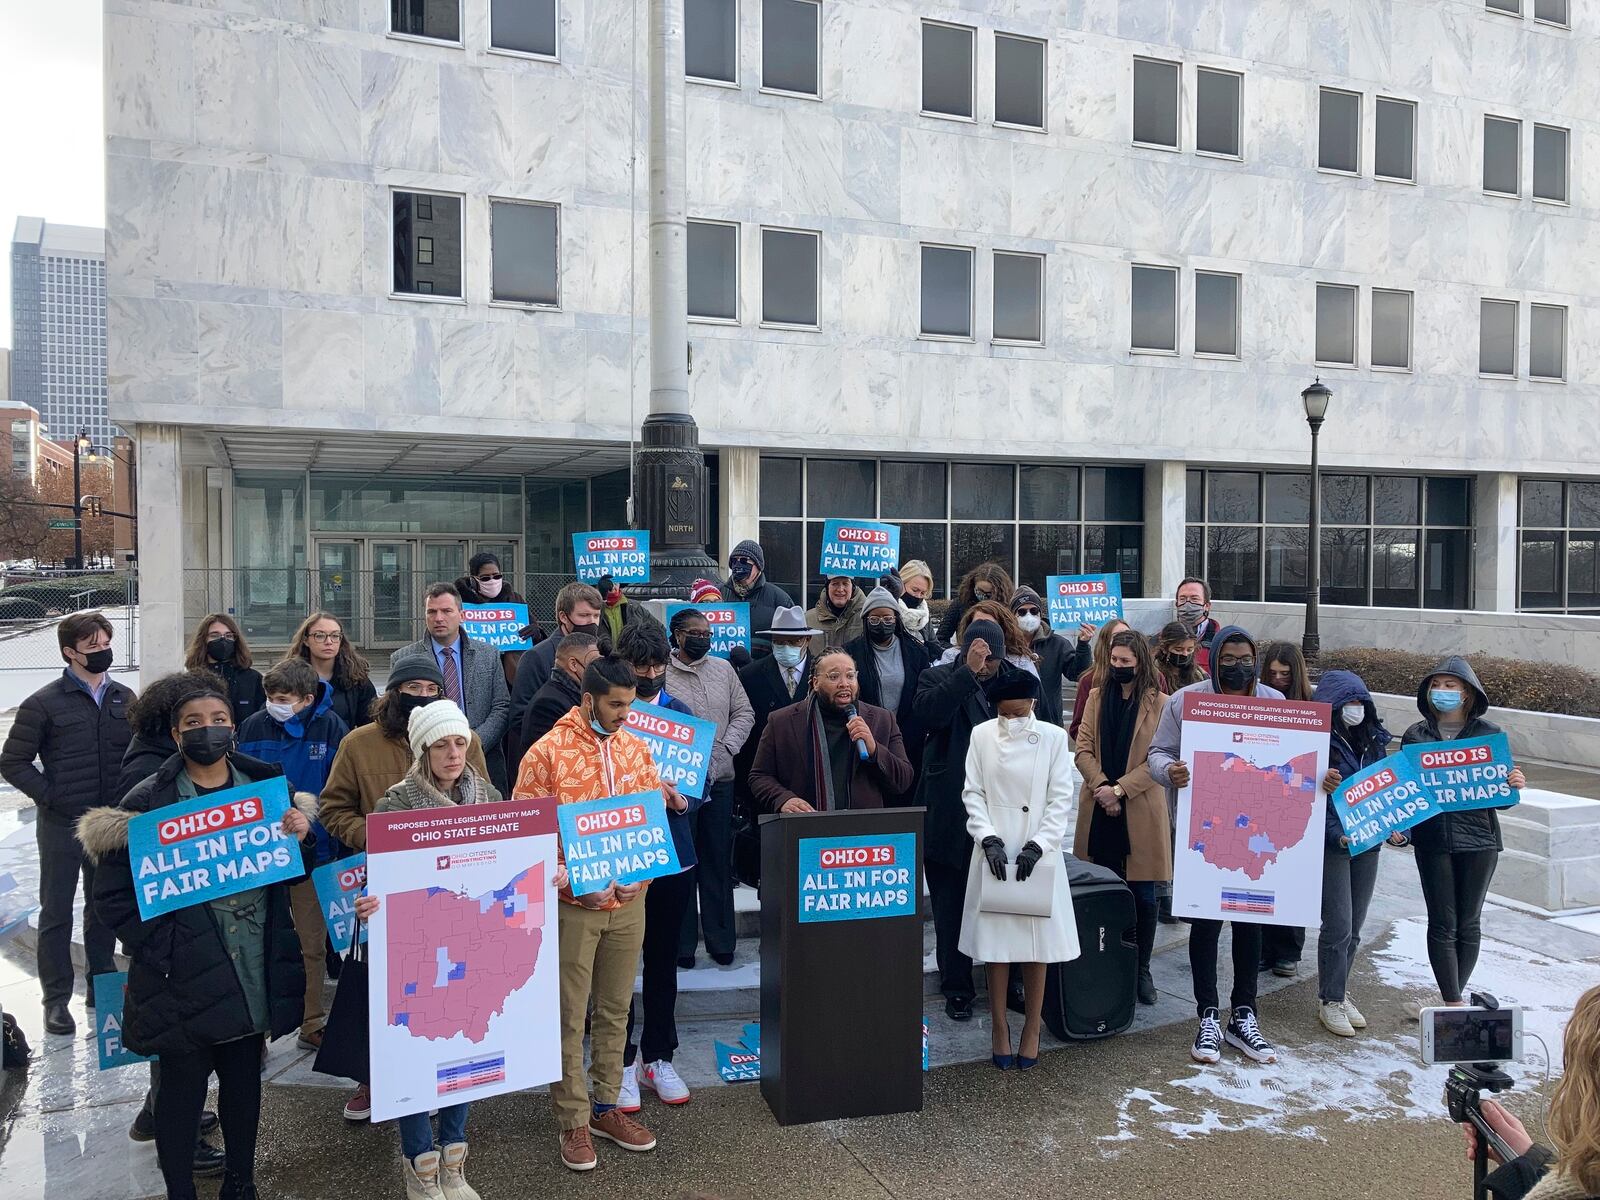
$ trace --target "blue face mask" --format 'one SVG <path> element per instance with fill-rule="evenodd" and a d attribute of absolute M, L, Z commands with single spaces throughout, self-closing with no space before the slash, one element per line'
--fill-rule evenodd
<path fill-rule="evenodd" d="M 1434 688 L 1429 691 L 1429 701 L 1437 713 L 1452 713 L 1461 707 L 1464 698 L 1462 692 L 1446 689 Z"/>
<path fill-rule="evenodd" d="M 597 720 L 591 719 L 590 722 L 591 728 L 598 738 L 603 739 L 611 735 Z"/>
<path fill-rule="evenodd" d="M 773 656 L 782 667 L 793 669 L 799 667 L 806 653 L 803 647 L 791 645 L 778 645 L 773 648 Z"/>

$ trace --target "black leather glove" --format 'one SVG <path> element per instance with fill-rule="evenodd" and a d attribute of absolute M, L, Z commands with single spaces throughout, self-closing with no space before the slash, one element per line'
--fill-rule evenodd
<path fill-rule="evenodd" d="M 1034 868 L 1042 857 L 1044 851 L 1030 840 L 1016 857 L 1016 878 L 1018 882 L 1026 881 Z"/>
<path fill-rule="evenodd" d="M 997 836 L 992 835 L 983 839 L 982 848 L 988 863 L 989 868 L 996 879 L 1002 881 L 1006 880 L 1006 867 L 1008 860 L 1003 840 Z"/>

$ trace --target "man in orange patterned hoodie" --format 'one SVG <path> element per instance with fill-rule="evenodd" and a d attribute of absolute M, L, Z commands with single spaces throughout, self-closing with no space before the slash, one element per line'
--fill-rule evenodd
<path fill-rule="evenodd" d="M 580 897 L 563 888 L 558 907 L 563 1078 L 550 1087 L 564 1165 L 575 1171 L 590 1171 L 597 1163 L 592 1137 L 602 1137 L 629 1151 L 653 1151 L 657 1141 L 646 1128 L 616 1107 L 622 1077 L 628 1012 L 645 928 L 644 884 L 615 884 Z M 662 782 L 647 744 L 623 724 L 635 697 L 637 678 L 631 664 L 613 655 L 593 660 L 585 670 L 581 700 L 523 758 L 513 795 L 518 799 L 554 796 L 560 805 L 660 789 L 671 807 L 681 811 L 688 804 L 673 786 Z M 589 1024 L 594 1102 L 584 1070 L 584 1027 L 592 997 L 593 1009 Z"/>

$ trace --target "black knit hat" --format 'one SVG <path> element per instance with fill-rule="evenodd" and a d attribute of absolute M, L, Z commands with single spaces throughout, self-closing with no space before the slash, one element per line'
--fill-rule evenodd
<path fill-rule="evenodd" d="M 430 655 L 426 657 L 420 656 L 408 657 L 393 665 L 385 687 L 385 691 L 396 691 L 402 683 L 414 681 L 422 681 L 431 682 L 443 690 L 444 686 L 444 677 Z"/>

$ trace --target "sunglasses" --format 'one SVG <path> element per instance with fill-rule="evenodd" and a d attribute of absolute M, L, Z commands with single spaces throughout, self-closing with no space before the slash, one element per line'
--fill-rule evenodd
<path fill-rule="evenodd" d="M 729 567 L 744 565 L 754 567 L 755 563 L 754 560 L 746 557 L 733 557 L 729 559 Z"/>
<path fill-rule="evenodd" d="M 482 574 L 475 576 L 478 580 L 484 582 L 501 580 L 504 576 L 500 573 L 495 573 L 491 574 Z"/>
<path fill-rule="evenodd" d="M 1026 606 L 1017 610 L 1017 615 L 1030 615 L 1037 616 L 1041 615 L 1040 610 L 1036 607 Z"/>

